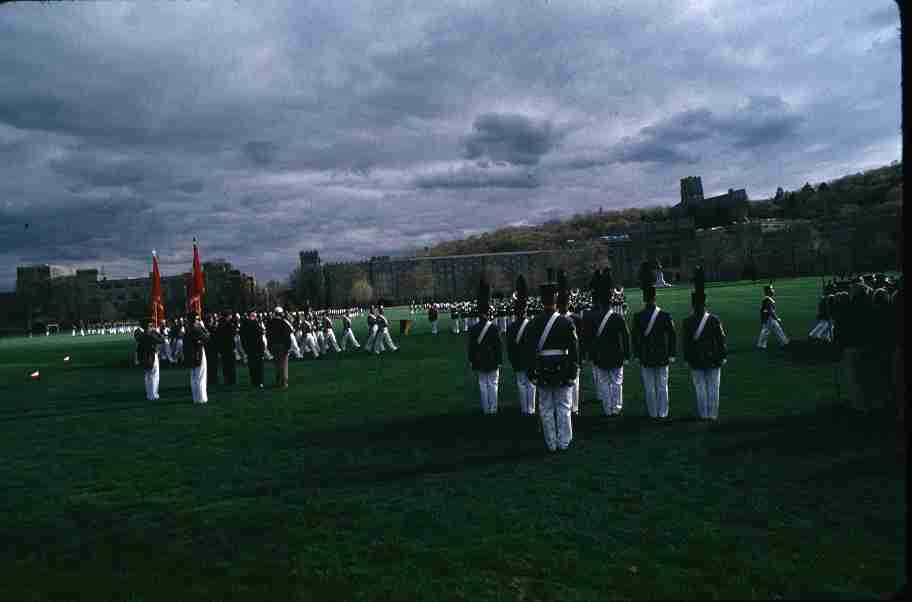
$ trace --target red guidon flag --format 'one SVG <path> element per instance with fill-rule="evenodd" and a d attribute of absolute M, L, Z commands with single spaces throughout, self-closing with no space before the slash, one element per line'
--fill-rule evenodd
<path fill-rule="evenodd" d="M 205 291 L 205 287 L 196 239 L 194 237 L 193 248 L 193 270 L 190 285 L 189 305 L 190 311 L 202 315 L 202 306 L 201 299 Z"/>
<path fill-rule="evenodd" d="M 158 328 L 165 319 L 164 305 L 162 299 L 161 280 L 156 251 L 152 250 L 152 267 L 151 299 L 151 315 L 154 327 Z"/>

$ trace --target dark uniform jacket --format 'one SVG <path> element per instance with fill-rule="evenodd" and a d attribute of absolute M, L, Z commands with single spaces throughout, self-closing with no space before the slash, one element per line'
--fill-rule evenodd
<path fill-rule="evenodd" d="M 436 308 L 432 307 L 428 310 L 428 320 L 432 322 L 438 320 L 438 311 Z"/>
<path fill-rule="evenodd" d="M 652 368 L 667 366 L 670 358 L 676 357 L 676 337 L 673 320 L 667 312 L 661 310 L 648 337 L 644 334 L 655 307 L 647 307 L 634 315 L 632 326 L 632 346 L 633 356 L 638 358 L 643 367 Z"/>
<path fill-rule="evenodd" d="M 579 341 L 573 321 L 563 317 L 558 317 L 554 324 L 544 345 L 543 350 L 564 351 L 564 356 L 541 356 L 538 351 L 539 340 L 552 314 L 548 312 L 542 312 L 534 318 L 527 328 L 523 338 L 522 353 L 530 362 L 529 375 L 531 381 L 540 386 L 552 388 L 571 385 L 576 378 L 580 364 L 579 357 Z"/>
<path fill-rule="evenodd" d="M 766 323 L 770 318 L 778 320 L 778 317 L 776 313 L 775 300 L 769 296 L 765 296 L 761 304 L 760 315 L 760 319 L 761 325 Z"/>
<path fill-rule="evenodd" d="M 630 355 L 630 334 L 626 323 L 622 316 L 615 312 L 610 313 L 600 337 L 597 332 L 608 310 L 604 308 L 586 312 L 583 325 L 583 338 L 586 348 L 586 356 L 599 368 L 605 370 L 620 368 Z"/>
<path fill-rule="evenodd" d="M 214 345 L 218 349 L 223 353 L 229 353 L 233 351 L 234 345 L 234 338 L 238 331 L 236 322 L 232 319 L 220 320 L 213 333 Z"/>
<path fill-rule="evenodd" d="M 343 332 L 350 330 L 351 330 L 352 326 L 352 324 L 351 320 L 347 315 L 343 315 L 341 318 L 343 325 Z"/>
<path fill-rule="evenodd" d="M 188 327 L 184 344 L 186 351 L 185 355 L 186 361 L 191 368 L 197 368 L 201 366 L 202 362 L 204 348 L 210 339 L 210 334 L 204 326 L 192 324 Z"/>
<path fill-rule="evenodd" d="M 240 334 L 242 345 L 246 354 L 255 358 L 263 356 L 265 352 L 265 345 L 263 339 L 263 334 L 265 334 L 265 328 L 256 320 L 244 319 L 240 327 Z"/>
<path fill-rule="evenodd" d="M 282 355 L 289 352 L 291 345 L 291 338 L 293 329 L 290 323 L 285 319 L 277 316 L 269 320 L 266 327 L 268 343 L 271 355 Z"/>
<path fill-rule="evenodd" d="M 523 352 L 523 345 L 527 338 L 532 318 L 525 318 L 515 321 L 507 327 L 505 336 L 508 358 L 512 367 L 515 372 L 526 372 L 531 366 L 531 358 L 526 356 Z M 516 339 L 522 324 L 527 321 L 529 323 L 526 327 L 518 344 Z"/>
<path fill-rule="evenodd" d="M 324 332 L 327 332 L 333 330 L 333 326 L 332 321 L 328 316 L 324 316 L 322 319 L 322 327 Z"/>
<path fill-rule="evenodd" d="M 468 329 L 468 334 L 467 348 L 468 358 L 474 371 L 489 372 L 495 370 L 502 364 L 502 351 L 498 326 L 492 320 L 480 344 L 478 339 L 487 322 L 482 321 Z"/>
<path fill-rule="evenodd" d="M 692 369 L 702 370 L 720 368 L 727 356 L 726 337 L 720 319 L 711 313 L 697 342 L 692 339 L 704 315 L 692 314 L 685 318 L 682 324 L 682 347 L 684 359 Z"/>
<path fill-rule="evenodd" d="M 369 331 L 373 328 L 373 326 L 377 324 L 377 320 L 375 316 L 374 315 L 369 313 L 367 316 L 367 323 Z"/>
<path fill-rule="evenodd" d="M 157 330 L 152 330 L 148 333 L 144 331 L 137 336 L 137 352 L 140 364 L 146 369 L 152 369 L 155 357 L 158 352 L 158 346 L 164 343 L 164 338 Z"/>
<path fill-rule="evenodd" d="M 583 321 L 581 317 L 575 313 L 565 313 L 561 315 L 573 322 L 575 331 L 579 340 L 578 347 L 579 360 L 580 366 L 587 358 L 585 344 L 581 341 L 583 330 Z"/>
<path fill-rule="evenodd" d="M 389 324 L 387 319 L 384 314 L 379 314 L 376 319 L 376 323 L 378 327 L 378 334 L 382 332 L 388 328 Z"/>

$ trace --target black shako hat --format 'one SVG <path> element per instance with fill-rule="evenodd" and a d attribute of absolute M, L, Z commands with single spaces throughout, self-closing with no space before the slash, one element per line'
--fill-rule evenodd
<path fill-rule="evenodd" d="M 521 315 L 525 314 L 528 302 L 528 289 L 526 281 L 523 275 L 520 274 L 517 278 L 516 285 L 516 297 L 514 301 L 514 313 L 517 315 Z"/>
<path fill-rule="evenodd" d="M 562 269 L 557 272 L 557 283 L 558 287 L 557 296 L 557 305 L 566 308 L 569 304 L 569 290 L 565 272 Z"/>
<path fill-rule="evenodd" d="M 775 295 L 775 291 L 773 285 L 773 280 L 770 280 L 768 285 L 764 286 L 764 293 L 767 295 L 771 296 Z"/>
<path fill-rule="evenodd" d="M 610 304 L 614 286 L 611 268 L 606 268 L 601 274 L 599 291 L 600 303 L 604 305 Z"/>
<path fill-rule="evenodd" d="M 706 302 L 705 287 L 705 274 L 703 266 L 696 266 L 694 273 L 694 291 L 691 296 L 692 304 L 695 307 L 704 307 Z"/>
<path fill-rule="evenodd" d="M 539 290 L 541 298 L 542 304 L 553 304 L 557 294 L 558 286 L 554 276 L 554 270 L 551 268 L 547 268 L 547 280 L 540 285 Z"/>
<path fill-rule="evenodd" d="M 477 301 L 477 308 L 479 316 L 486 316 L 490 311 L 490 287 L 483 275 L 479 281 Z"/>

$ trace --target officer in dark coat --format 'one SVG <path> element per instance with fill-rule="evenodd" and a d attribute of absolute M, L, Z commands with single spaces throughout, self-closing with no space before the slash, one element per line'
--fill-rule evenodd
<path fill-rule="evenodd" d="M 601 402 L 605 416 L 615 416 L 621 413 L 623 402 L 623 367 L 630 357 L 630 336 L 626 322 L 611 304 L 611 296 L 613 292 L 613 281 L 610 268 L 594 278 L 596 284 L 593 297 L 596 303 L 595 310 L 586 313 L 583 327 L 587 341 L 587 353 L 593 364 L 593 374 L 598 398 Z"/>
<path fill-rule="evenodd" d="M 535 385 L 539 398 L 539 409 L 546 446 L 551 451 L 567 449 L 572 441 L 572 405 L 573 385 L 579 369 L 579 341 L 573 322 L 559 315 L 556 306 L 558 287 L 553 278 L 553 271 L 549 269 L 548 280 L 539 287 L 543 311 L 531 321 L 523 338 L 524 353 L 531 359 L 529 377 Z"/>
<path fill-rule="evenodd" d="M 479 285 L 478 312 L 482 319 L 468 330 L 467 353 L 473 371 L 477 373 L 480 392 L 481 407 L 484 414 L 497 414 L 499 373 L 502 362 L 502 351 L 498 326 L 491 318 L 490 297 L 490 288 L 483 277 Z"/>
<path fill-rule="evenodd" d="M 696 397 L 698 418 L 706 420 L 718 420 L 721 368 L 727 361 L 726 336 L 721 321 L 717 316 L 706 311 L 705 279 L 703 267 L 696 267 L 694 279 L 695 290 L 692 296 L 693 313 L 682 322 L 682 347 L 684 359 L 691 368 L 693 385 Z"/>
<path fill-rule="evenodd" d="M 516 297 L 514 301 L 514 321 L 507 327 L 505 335 L 508 358 L 516 376 L 521 413 L 525 415 L 534 415 L 536 388 L 529 378 L 528 372 L 531 358 L 526 356 L 523 352 L 523 344 L 527 329 L 531 321 L 526 315 L 528 299 L 528 290 L 525 278 L 519 274 L 516 285 Z"/>
<path fill-rule="evenodd" d="M 231 314 L 224 312 L 221 317 L 213 333 L 214 346 L 219 353 L 224 381 L 225 385 L 232 385 L 236 384 L 236 359 L 234 353 L 234 339 L 238 331 L 238 326 Z"/>
<path fill-rule="evenodd" d="M 257 388 L 263 388 L 264 355 L 266 347 L 264 342 L 265 328 L 257 318 L 255 312 L 251 311 L 240 327 L 240 334 L 241 342 L 248 359 L 248 366 L 251 384 Z"/>
<path fill-rule="evenodd" d="M 669 409 L 668 384 L 669 364 L 675 362 L 676 346 L 676 335 L 672 316 L 656 305 L 656 288 L 651 282 L 645 281 L 641 285 L 645 308 L 634 315 L 632 327 L 632 349 L 634 357 L 640 363 L 642 380 L 644 384 L 647 410 L 650 417 L 662 419 L 667 417 Z"/>
<path fill-rule="evenodd" d="M 288 363 L 291 346 L 291 339 L 294 331 L 292 326 L 286 317 L 283 307 L 276 307 L 271 318 L 266 326 L 268 346 L 276 364 L 276 387 L 283 389 L 288 389 Z"/>

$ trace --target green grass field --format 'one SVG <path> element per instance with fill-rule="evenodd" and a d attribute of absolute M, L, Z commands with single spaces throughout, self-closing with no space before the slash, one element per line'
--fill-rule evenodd
<path fill-rule="evenodd" d="M 502 370 L 499 415 L 483 417 L 465 358 L 465 337 L 450 334 L 448 317 L 434 338 L 423 315 L 407 338 L 392 332 L 402 351 L 377 358 L 362 352 L 292 363 L 290 391 L 252 390 L 244 367 L 237 387 L 212 386 L 208 406 L 191 405 L 188 369 L 163 369 L 160 402 L 145 402 L 141 370 L 125 367 L 132 343 L 130 337 L 0 339 L 0 482 L 1 600 L 522 600 L 875 598 L 889 595 L 905 583 L 905 460 L 899 450 L 892 408 L 861 416 L 839 404 L 833 364 L 795 365 L 772 341 L 766 353 L 755 350 L 761 284 L 740 283 L 708 288 L 710 309 L 723 317 L 731 354 L 723 374 L 719 423 L 697 423 L 688 371 L 680 360 L 670 371 L 670 422 L 648 422 L 637 369 L 626 370 L 623 417 L 604 418 L 594 397 L 589 367 L 584 368 L 582 414 L 574 423 L 574 447 L 565 454 L 547 455 L 537 419 L 520 416 L 511 369 Z M 803 339 L 815 319 L 819 280 L 777 281 L 778 304 L 787 334 Z M 690 309 L 688 288 L 659 290 L 659 303 L 680 322 Z M 365 324 L 360 318 L 355 329 L 363 344 Z M 43 379 L 31 383 L 27 375 L 38 368 Z M 631 310 L 641 309 L 639 295 L 631 295 Z M 393 324 L 408 312 L 390 310 Z"/>

